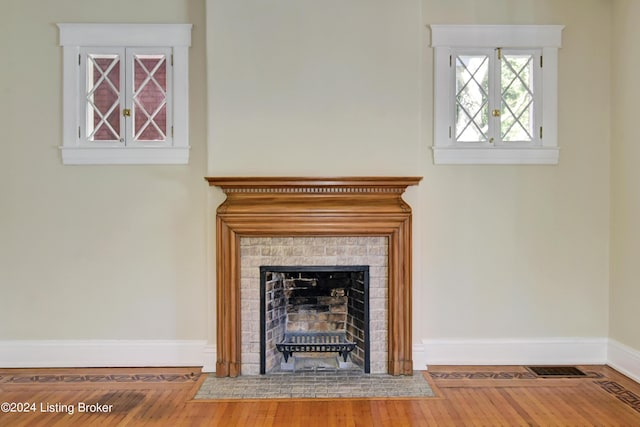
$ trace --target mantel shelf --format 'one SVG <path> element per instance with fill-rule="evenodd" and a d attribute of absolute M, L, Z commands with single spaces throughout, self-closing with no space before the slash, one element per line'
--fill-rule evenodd
<path fill-rule="evenodd" d="M 402 194 L 408 186 L 417 185 L 422 178 L 418 177 L 207 177 L 210 186 L 220 187 L 226 193 L 351 193 L 391 193 Z"/>

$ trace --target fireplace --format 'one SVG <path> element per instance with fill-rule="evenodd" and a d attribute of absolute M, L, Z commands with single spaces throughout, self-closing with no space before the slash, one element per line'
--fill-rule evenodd
<path fill-rule="evenodd" d="M 248 301 L 242 288 L 244 269 L 243 245 L 256 239 L 310 239 L 315 242 L 325 239 L 350 239 L 376 238 L 385 240 L 384 294 L 385 332 L 384 345 L 386 372 L 393 375 L 413 375 L 411 328 L 411 209 L 400 197 L 408 185 L 417 185 L 421 178 L 411 177 L 300 178 L 207 178 L 210 185 L 220 187 L 228 198 L 218 207 L 216 218 L 216 354 L 216 376 L 237 376 L 243 373 L 243 346 L 247 346 L 242 317 L 243 308 L 259 313 L 259 305 L 246 307 Z M 261 265 L 305 265 L 307 257 L 314 249 L 309 249 L 309 253 L 293 254 L 294 262 L 284 264 L 272 262 L 253 266 L 257 272 Z M 260 293 L 252 285 L 248 292 Z M 271 248 L 273 243 L 267 243 L 266 247 Z M 257 249 L 246 249 L 249 253 Z"/>
<path fill-rule="evenodd" d="M 260 266 L 260 374 L 276 371 L 289 371 L 325 369 L 358 369 L 370 374 L 369 293 L 369 266 Z"/>
<path fill-rule="evenodd" d="M 369 323 L 370 351 L 370 365 L 371 373 L 386 373 L 388 362 L 387 336 L 388 332 L 388 238 L 383 236 L 319 236 L 285 237 L 254 236 L 240 238 L 240 284 L 239 295 L 241 303 L 240 315 L 241 346 L 240 363 L 241 373 L 248 375 L 257 375 L 261 373 L 261 342 L 260 328 L 263 323 L 260 317 L 262 275 L 260 271 L 269 266 L 285 266 L 286 269 L 295 270 L 300 267 L 304 269 L 333 270 L 347 269 L 357 266 L 368 268 L 369 310 L 371 319 Z M 279 358 L 283 355 L 272 355 Z"/>

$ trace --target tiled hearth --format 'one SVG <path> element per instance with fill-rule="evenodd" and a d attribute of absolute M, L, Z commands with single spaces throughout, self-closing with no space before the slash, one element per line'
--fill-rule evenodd
<path fill-rule="evenodd" d="M 210 185 L 220 187 L 228 198 L 217 208 L 216 223 L 216 323 L 217 347 L 216 376 L 223 377 L 259 373 L 260 350 L 259 329 L 259 270 L 261 266 L 278 265 L 306 266 L 311 265 L 366 265 L 370 267 L 371 352 L 371 372 L 382 372 L 394 375 L 412 375 L 411 280 L 411 209 L 400 197 L 408 185 L 417 185 L 421 178 L 412 177 L 284 178 L 227 177 L 223 178 L 206 178 Z"/>
<path fill-rule="evenodd" d="M 260 314 L 257 308 L 260 307 L 260 286 L 259 267 L 264 266 L 336 266 L 369 265 L 369 307 L 371 320 L 369 325 L 371 369 L 371 373 L 387 373 L 387 275 L 388 246 L 386 237 L 349 236 L 347 237 L 248 237 L 240 239 L 241 267 L 241 326 L 242 334 L 241 369 L 243 374 L 254 375 L 260 372 Z"/>

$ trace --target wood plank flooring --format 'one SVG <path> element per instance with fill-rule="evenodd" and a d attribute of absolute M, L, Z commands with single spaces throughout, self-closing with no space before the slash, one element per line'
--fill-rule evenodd
<path fill-rule="evenodd" d="M 523 366 L 431 366 L 425 374 L 437 397 L 417 400 L 403 399 L 383 399 L 212 401 L 192 400 L 205 376 L 196 368 L 96 369 L 0 369 L 0 404 L 8 402 L 16 412 L 0 412 L 0 426 L 245 426 L 302 426 L 306 427 L 391 426 L 640 426 L 640 385 L 606 366 L 580 366 L 589 374 L 587 378 L 534 378 Z"/>

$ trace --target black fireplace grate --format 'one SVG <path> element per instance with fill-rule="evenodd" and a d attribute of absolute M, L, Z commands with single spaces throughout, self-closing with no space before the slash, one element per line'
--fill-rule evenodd
<path fill-rule="evenodd" d="M 283 353 L 286 363 L 291 354 L 295 352 L 337 352 L 342 356 L 345 363 L 347 362 L 348 355 L 355 348 L 356 344 L 347 340 L 345 333 L 337 333 L 300 332 L 296 333 L 285 333 L 285 337 L 282 343 L 276 344 L 277 350 Z"/>

